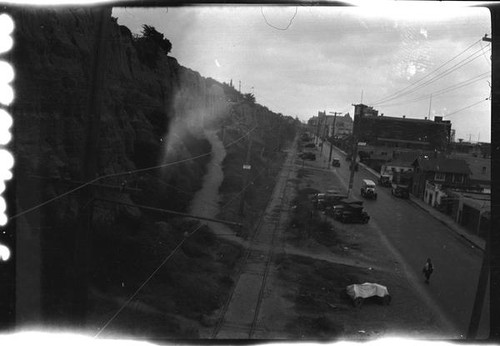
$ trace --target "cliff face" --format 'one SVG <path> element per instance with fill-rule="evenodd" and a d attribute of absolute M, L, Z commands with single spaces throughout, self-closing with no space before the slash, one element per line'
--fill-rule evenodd
<path fill-rule="evenodd" d="M 23 9 L 14 13 L 16 24 L 15 38 L 17 43 L 13 55 L 13 60 L 17 73 L 15 85 L 17 95 L 13 110 L 16 120 L 16 155 L 18 171 L 23 175 L 37 175 L 45 178 L 90 179 L 84 172 L 88 169 L 85 155 L 93 155 L 96 162 L 94 171 L 96 175 L 101 176 L 148 167 L 191 156 L 192 141 L 200 137 L 202 118 L 206 115 L 213 92 L 213 82 L 202 77 L 197 73 L 179 65 L 175 59 L 161 54 L 155 70 L 140 62 L 129 30 L 116 24 L 109 14 L 105 17 L 107 22 L 104 59 L 97 61 L 96 48 L 99 44 L 99 16 L 96 10 L 86 9 L 29 10 Z M 102 83 L 95 83 L 94 69 L 97 63 L 101 63 Z M 123 177 L 104 180 L 109 184 L 120 185 Z M 176 169 L 164 171 L 166 180 L 173 178 Z M 101 102 L 92 97 L 93 88 L 97 88 Z M 92 127 L 92 118 L 97 111 L 98 127 Z M 128 177 L 127 183 L 137 183 L 138 177 Z M 200 165 L 196 162 L 191 162 L 192 168 L 198 170 Z M 49 196 L 54 195 L 59 191 L 48 191 Z M 89 143 L 90 138 L 98 143 Z"/>
<path fill-rule="evenodd" d="M 16 73 L 14 85 L 17 97 L 10 110 L 14 117 L 14 137 L 16 212 L 20 212 L 66 193 L 87 181 L 101 177 L 91 185 L 53 201 L 23 216 L 17 224 L 18 250 L 18 288 L 21 295 L 30 299 L 18 299 L 18 318 L 28 320 L 45 306 L 53 306 L 49 313 L 63 316 L 71 310 L 72 286 L 80 281 L 72 272 L 74 254 L 79 248 L 79 232 L 84 231 L 93 197 L 109 199 L 119 203 L 142 204 L 181 211 L 185 210 L 194 194 L 200 187 L 210 156 L 210 144 L 203 136 L 202 125 L 208 125 L 207 117 L 225 111 L 216 104 L 222 100 L 222 88 L 215 82 L 179 65 L 175 59 L 161 53 L 154 70 L 140 61 L 131 33 L 127 28 L 119 26 L 108 11 L 103 16 L 95 9 L 56 9 L 24 8 L 11 11 L 16 24 L 14 33 L 15 45 L 11 57 Z M 95 202 L 91 208 L 94 242 L 104 249 L 94 251 L 97 267 L 103 266 L 97 261 L 112 262 L 113 258 L 105 258 L 110 251 L 103 245 L 116 246 L 116 234 L 123 238 L 149 227 L 158 215 L 145 219 L 143 209 L 117 204 L 101 204 L 95 207 Z M 185 162 L 160 169 L 148 169 L 178 160 Z M 100 29 L 100 17 L 105 19 L 104 37 Z M 101 43 L 106 50 L 96 51 Z M 127 174 L 138 169 L 146 170 Z"/>

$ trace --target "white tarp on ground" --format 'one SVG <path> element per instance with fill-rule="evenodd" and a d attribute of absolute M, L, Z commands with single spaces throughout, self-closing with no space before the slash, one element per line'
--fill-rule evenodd
<path fill-rule="evenodd" d="M 349 296 L 354 299 L 358 297 L 365 298 L 375 296 L 383 297 L 390 294 L 385 286 L 374 283 L 370 283 L 366 282 L 368 283 L 348 285 L 346 289 Z"/>

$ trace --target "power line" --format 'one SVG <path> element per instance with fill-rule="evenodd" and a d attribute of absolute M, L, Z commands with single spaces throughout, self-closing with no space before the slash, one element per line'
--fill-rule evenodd
<path fill-rule="evenodd" d="M 470 63 L 475 60 L 481 56 L 479 49 L 468 57 L 459 62 L 448 69 L 435 76 L 429 80 L 405 92 L 399 94 L 401 95 L 394 96 L 385 101 L 385 102 L 393 100 L 400 97 L 405 96 L 414 92 L 448 75 L 462 67 Z M 379 102 L 378 105 L 382 103 L 384 102 Z M 472 56 L 477 55 L 474 57 Z M 471 59 L 468 61 L 466 60 Z"/>
<path fill-rule="evenodd" d="M 193 232 L 187 234 L 177 246 L 166 257 L 162 262 L 148 277 L 130 297 L 117 311 L 105 324 L 93 338 L 97 338 L 121 312 L 137 295 L 163 266 L 167 263 L 184 243 L 187 239 L 197 232 L 204 224 L 199 224 Z M 250 183 L 249 183 L 240 191 L 227 202 L 224 205 L 221 209 L 224 209 L 231 204 L 232 201 L 242 193 L 261 176 L 263 171 L 265 171 L 264 167 L 254 178 Z"/>
<path fill-rule="evenodd" d="M 212 154 L 212 151 L 193 157 L 172 162 L 165 164 L 150 167 L 146 168 L 123 172 L 115 173 L 110 174 L 98 177 L 79 186 L 73 189 L 61 194 L 35 206 L 9 217 L 9 221 L 18 217 L 26 214 L 59 199 L 77 191 L 83 188 L 103 179 L 113 177 L 134 174 L 144 172 L 175 165 L 207 156 Z M 232 142 L 227 145 L 227 148 L 235 144 L 239 141 L 246 137 L 249 133 L 255 130 L 258 127 L 256 126 L 250 130 L 244 135 Z"/>
<path fill-rule="evenodd" d="M 439 66 L 439 67 L 429 73 L 420 79 L 414 82 L 401 90 L 382 98 L 372 103 L 374 105 L 375 105 L 384 101 L 384 102 L 403 92 L 405 90 L 420 82 L 439 70 L 447 64 L 449 63 L 470 49 L 475 45 L 480 42 L 481 42 L 481 39 L 480 39 L 469 46 L 464 50 Z"/>
<path fill-rule="evenodd" d="M 479 81 L 486 77 L 490 75 L 490 72 L 486 72 L 481 74 L 464 81 L 458 83 L 442 89 L 436 91 L 432 93 L 432 96 L 438 96 L 451 91 L 461 88 Z M 426 95 L 417 98 L 405 101 L 394 103 L 387 104 L 383 103 L 382 106 L 386 107 L 405 104 L 422 100 L 426 100 L 431 95 Z"/>
<path fill-rule="evenodd" d="M 489 98 L 485 98 L 487 99 L 484 99 L 475 103 L 458 110 L 457 110 L 453 112 L 443 116 L 443 117 L 447 117 L 455 114 L 462 111 L 470 108 L 478 104 L 489 100 Z"/>
<path fill-rule="evenodd" d="M 168 261 L 178 250 L 182 246 L 186 240 L 200 229 L 204 224 L 200 224 L 193 232 L 187 234 L 182 240 L 174 249 L 162 262 L 148 277 L 130 297 L 120 308 L 108 321 L 99 331 L 93 338 L 97 338 L 107 327 L 121 312 L 136 296 L 146 285 L 154 276 Z"/>

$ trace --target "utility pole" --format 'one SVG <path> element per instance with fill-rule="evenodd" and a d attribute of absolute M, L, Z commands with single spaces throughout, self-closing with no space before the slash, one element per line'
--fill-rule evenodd
<path fill-rule="evenodd" d="M 243 179 L 242 192 L 243 190 L 240 200 L 240 202 L 239 213 L 241 217 L 244 213 L 244 205 L 246 194 L 246 190 L 248 182 L 248 176 L 251 169 L 250 158 L 251 160 L 251 153 L 252 141 L 251 132 L 248 132 L 248 143 L 246 159 L 244 164 L 243 165 Z"/>
<path fill-rule="evenodd" d="M 428 113 L 428 117 L 430 121 L 431 106 L 432 104 L 432 95 L 431 93 L 430 100 Z"/>
<path fill-rule="evenodd" d="M 355 106 L 355 110 L 353 128 L 353 148 L 351 157 L 350 170 L 350 176 L 347 194 L 348 198 L 350 196 L 353 185 L 357 155 L 358 147 L 358 138 L 359 132 L 360 122 L 364 114 L 365 104 L 360 104 Z"/>
<path fill-rule="evenodd" d="M 323 149 L 326 136 L 328 127 L 327 123 L 326 112 L 325 115 L 325 122 L 324 127 L 322 133 L 322 140 L 321 145 L 320 156 L 322 156 Z"/>
<path fill-rule="evenodd" d="M 333 123 L 332 136 L 331 135 L 332 140 L 329 141 L 330 145 L 329 159 L 328 162 L 328 168 L 330 168 L 332 156 L 333 145 L 333 141 L 335 133 L 336 119 L 337 114 L 341 115 L 341 112 L 330 112 L 328 113 L 334 114 L 334 119 Z"/>
<path fill-rule="evenodd" d="M 497 263 L 498 257 L 495 257 L 496 251 L 491 252 L 491 243 L 492 239 L 491 234 L 491 227 L 488 227 L 486 236 L 485 249 L 479 278 L 472 312 L 467 333 L 467 340 L 475 339 L 477 334 L 481 318 L 488 281 L 490 281 L 490 291 L 493 292 L 499 287 L 495 276 L 490 274 L 490 263 Z M 500 334 L 498 326 L 498 314 L 490 313 L 490 336 L 497 339 Z M 498 12 L 495 8 L 492 11 L 492 29 L 494 33 L 497 32 Z M 493 92 L 492 96 L 494 99 L 492 103 L 492 114 L 498 108 L 495 94 Z M 489 305 L 494 307 L 497 300 L 495 295 L 491 295 Z M 492 39 L 487 37 L 486 33 L 482 41 L 492 42 Z M 493 58 L 495 58 L 499 49 L 492 49 Z M 492 71 L 494 77 L 497 73 L 497 68 L 494 67 Z M 498 79 L 493 77 L 492 82 Z M 492 160 L 492 164 L 494 167 L 494 163 Z M 478 142 L 479 140 L 479 133 L 478 135 Z"/>
<path fill-rule="evenodd" d="M 318 144 L 319 140 L 320 129 L 321 119 L 321 112 L 318 112 L 317 126 L 316 133 L 316 138 L 315 143 Z"/>

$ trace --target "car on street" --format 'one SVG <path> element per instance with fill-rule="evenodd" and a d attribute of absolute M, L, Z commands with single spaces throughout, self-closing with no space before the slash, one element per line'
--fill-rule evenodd
<path fill-rule="evenodd" d="M 338 214 L 336 214 L 336 219 L 343 223 L 368 223 L 370 218 L 368 214 L 364 211 L 362 206 L 357 204 L 345 204 L 337 211 L 333 212 Z"/>
<path fill-rule="evenodd" d="M 377 300 L 384 305 L 389 305 L 391 301 L 391 297 L 387 288 L 388 287 L 375 283 L 366 282 L 362 284 L 354 284 L 346 286 L 346 291 L 347 295 L 351 298 L 352 302 L 355 307 L 360 307 L 364 303 L 365 299 L 373 298 Z"/>
<path fill-rule="evenodd" d="M 340 160 L 336 158 L 335 158 L 333 159 L 332 160 L 332 166 L 335 167 L 340 167 Z"/>
<path fill-rule="evenodd" d="M 389 175 L 383 175 L 385 174 L 381 175 L 380 176 L 378 182 L 380 183 L 378 184 L 384 187 L 391 187 L 392 183 L 391 182 L 391 176 Z"/>
<path fill-rule="evenodd" d="M 310 160 L 315 161 L 316 159 L 316 155 L 314 153 L 308 152 L 303 152 L 298 155 L 301 159 L 306 160 Z"/>
<path fill-rule="evenodd" d="M 362 197 L 370 199 L 377 199 L 377 195 L 375 182 L 369 179 L 363 179 L 362 181 L 361 194 Z"/>
<path fill-rule="evenodd" d="M 330 190 L 325 193 L 319 193 L 314 195 L 311 200 L 315 208 L 323 211 L 329 208 L 335 204 L 338 204 L 340 200 L 344 199 L 348 196 L 346 195 L 336 191 L 334 192 Z"/>
<path fill-rule="evenodd" d="M 301 135 L 301 140 L 305 142 L 311 141 L 313 139 L 306 133 L 305 133 Z"/>
<path fill-rule="evenodd" d="M 406 185 L 393 184 L 392 187 L 391 191 L 392 195 L 396 196 L 397 197 L 409 199 L 409 187 Z"/>

